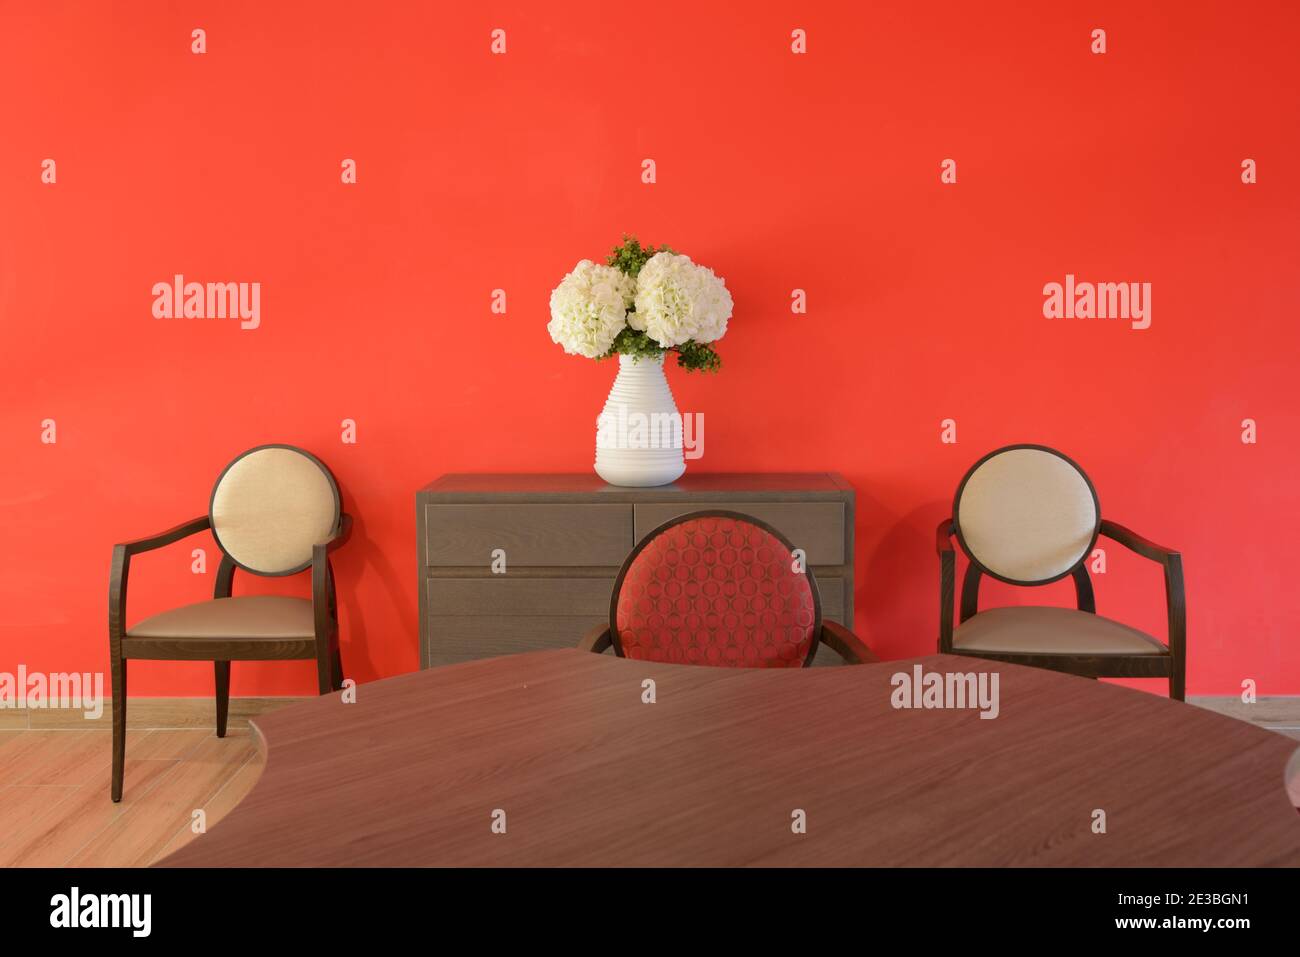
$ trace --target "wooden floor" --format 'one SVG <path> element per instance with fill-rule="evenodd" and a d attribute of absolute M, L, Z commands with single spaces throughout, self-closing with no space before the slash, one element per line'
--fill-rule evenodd
<path fill-rule="evenodd" d="M 196 836 L 191 827 L 194 810 L 203 809 L 209 829 L 246 796 L 262 774 L 262 761 L 247 726 L 247 717 L 293 703 L 293 699 L 233 699 L 232 726 L 226 739 L 215 738 L 206 701 L 201 708 L 178 708 L 175 702 L 137 708 L 133 720 L 196 725 L 164 728 L 132 727 L 128 731 L 124 795 L 120 805 L 109 801 L 110 733 L 106 719 L 88 731 L 79 713 L 65 718 L 51 712 L 34 712 L 33 718 L 0 712 L 8 726 L 0 725 L 0 866 L 80 866 L 97 867 L 146 866 L 188 843 Z M 1231 699 L 1200 698 L 1191 702 L 1300 739 L 1300 698 L 1271 699 L 1247 708 Z M 60 729 L 39 728 L 37 721 L 68 725 Z"/>
<path fill-rule="evenodd" d="M 148 865 L 194 839 L 193 812 L 202 808 L 209 829 L 250 791 L 261 774 L 262 762 L 247 728 L 231 729 L 226 738 L 218 739 L 212 729 L 128 730 L 123 801 L 115 805 L 109 798 L 111 743 L 109 730 L 0 730 L 0 866 L 56 866 L 123 867 Z"/>

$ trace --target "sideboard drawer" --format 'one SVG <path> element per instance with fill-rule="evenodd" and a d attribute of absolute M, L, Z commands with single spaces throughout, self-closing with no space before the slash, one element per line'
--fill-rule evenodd
<path fill-rule="evenodd" d="M 428 504 L 425 508 L 427 566 L 490 566 L 495 549 L 504 549 L 507 566 L 619 566 L 632 547 L 632 506 L 627 504 L 501 504 Z"/>
<path fill-rule="evenodd" d="M 809 565 L 840 565 L 845 563 L 845 523 L 843 502 L 774 503 L 768 502 L 719 502 L 715 503 L 636 503 L 635 508 L 635 539 L 638 543 L 661 524 L 679 515 L 705 509 L 723 509 L 751 515 L 771 525 L 780 531 L 798 548 L 804 549 Z"/>
<path fill-rule="evenodd" d="M 591 616 L 431 615 L 427 618 L 428 656 L 427 666 L 438 666 L 489 657 L 555 648 L 576 648 L 581 638 L 594 626 L 608 621 L 608 608 L 603 614 Z"/>
<path fill-rule="evenodd" d="M 817 577 L 817 583 L 823 618 L 832 620 L 843 624 L 844 606 L 844 582 L 842 578 Z"/>
<path fill-rule="evenodd" d="M 509 579 L 506 575 L 480 578 L 453 578 L 427 580 L 427 613 L 432 616 L 483 615 L 507 617 L 552 616 L 608 618 L 614 578 L 555 578 Z"/>
<path fill-rule="evenodd" d="M 497 614 L 431 614 L 426 620 L 427 650 L 428 659 L 424 667 L 448 665 L 482 658 L 556 648 L 573 648 L 594 626 L 608 623 L 608 604 L 600 613 L 587 616 L 569 615 L 514 615 L 502 612 Z M 843 582 L 840 578 L 819 581 L 823 607 L 823 617 L 839 621 L 842 614 Z M 813 663 L 817 666 L 835 666 L 843 663 L 841 658 L 827 646 L 821 646 Z"/>
<path fill-rule="evenodd" d="M 494 623 L 529 617 L 575 617 L 590 621 L 608 620 L 614 580 L 598 578 L 548 578 L 530 579 L 475 578 L 471 579 L 431 579 L 426 582 L 428 614 L 432 617 L 467 616 L 489 616 Z M 844 581 L 836 577 L 817 578 L 823 617 L 842 622 L 844 611 Z M 530 627 L 521 622 L 520 630 Z"/>

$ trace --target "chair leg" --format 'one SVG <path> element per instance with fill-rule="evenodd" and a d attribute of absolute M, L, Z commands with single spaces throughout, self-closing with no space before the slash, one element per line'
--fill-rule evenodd
<path fill-rule="evenodd" d="M 1171 673 L 1170 680 L 1170 698 L 1174 700 L 1185 701 L 1185 664 L 1181 661 L 1176 663 Z"/>
<path fill-rule="evenodd" d="M 324 696 L 332 691 L 333 666 L 328 646 L 318 645 L 317 655 L 318 693 Z"/>
<path fill-rule="evenodd" d="M 332 670 L 333 690 L 337 691 L 342 689 L 343 685 L 344 675 L 341 657 L 341 652 L 339 646 L 335 645 L 332 654 Z"/>
<path fill-rule="evenodd" d="M 112 753 L 111 800 L 116 803 L 121 801 L 123 789 L 127 698 L 127 663 L 125 659 L 115 657 L 111 665 L 112 695 Z"/>
<path fill-rule="evenodd" d="M 225 738 L 227 731 L 229 700 L 230 670 L 231 663 L 227 660 L 223 661 L 219 660 L 214 662 L 216 692 L 216 737 Z"/>

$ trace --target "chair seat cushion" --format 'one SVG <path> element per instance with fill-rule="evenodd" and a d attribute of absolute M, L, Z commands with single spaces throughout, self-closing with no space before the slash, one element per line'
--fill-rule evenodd
<path fill-rule="evenodd" d="M 1168 655 L 1167 648 L 1151 636 L 1116 621 L 1094 614 L 1073 609 L 1052 607 L 1005 607 L 979 612 L 955 630 L 953 638 L 954 651 L 1018 654 L 1104 655 Z"/>
<path fill-rule="evenodd" d="M 180 607 L 147 618 L 127 630 L 127 637 L 154 638 L 272 639 L 307 638 L 314 636 L 313 604 L 308 599 L 284 596 L 244 596 L 210 600 Z"/>

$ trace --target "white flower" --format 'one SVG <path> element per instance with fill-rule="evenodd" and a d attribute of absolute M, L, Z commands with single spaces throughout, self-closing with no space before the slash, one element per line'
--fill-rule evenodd
<path fill-rule="evenodd" d="M 724 335 L 732 312 L 733 301 L 723 281 L 708 268 L 695 264 L 685 255 L 661 252 L 648 259 L 636 279 L 635 311 L 628 315 L 628 323 L 635 329 L 644 331 L 661 346 L 673 347 L 690 340 L 701 343 L 713 342 Z"/>
<path fill-rule="evenodd" d="M 635 291 L 635 282 L 617 268 L 597 264 L 585 259 L 578 263 L 553 291 L 550 298 L 551 319 L 547 326 L 552 340 L 563 347 L 566 353 L 596 358 L 608 352 L 616 336 L 626 325 L 627 308 L 631 304 Z"/>

